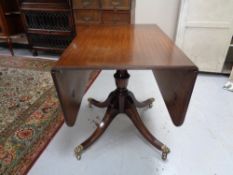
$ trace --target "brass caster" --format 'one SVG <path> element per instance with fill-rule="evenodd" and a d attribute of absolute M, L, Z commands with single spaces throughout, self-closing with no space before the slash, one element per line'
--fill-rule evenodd
<path fill-rule="evenodd" d="M 75 155 L 78 160 L 82 159 L 81 158 L 81 155 L 83 150 L 83 146 L 82 145 L 78 145 L 74 150 Z"/>
<path fill-rule="evenodd" d="M 149 108 L 152 108 L 153 107 L 153 103 L 150 103 L 149 106 Z"/>
<path fill-rule="evenodd" d="M 166 161 L 165 160 L 167 159 L 167 155 L 170 153 L 170 149 L 165 145 L 164 144 L 161 148 L 162 152 L 162 160 Z"/>
<path fill-rule="evenodd" d="M 153 98 L 150 99 L 151 103 L 149 104 L 149 108 L 152 108 L 153 106 L 153 102 L 156 100 Z"/>
<path fill-rule="evenodd" d="M 88 104 L 89 108 L 92 108 L 92 103 L 91 105 L 92 98 L 88 98 Z"/>

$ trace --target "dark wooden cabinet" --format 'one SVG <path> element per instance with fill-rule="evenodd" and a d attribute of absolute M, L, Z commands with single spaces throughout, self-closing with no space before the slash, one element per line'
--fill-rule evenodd
<path fill-rule="evenodd" d="M 33 50 L 34 55 L 36 55 L 38 50 L 46 50 L 58 52 L 62 52 L 69 44 L 72 40 L 75 35 L 75 28 L 72 10 L 72 2 L 69 0 L 20 0 L 20 6 L 28 38 L 30 46 Z"/>
<path fill-rule="evenodd" d="M 73 10 L 75 19 L 75 23 L 78 25 L 83 25 L 102 24 L 127 24 L 134 23 L 135 9 L 135 0 L 73 0 Z"/>
<path fill-rule="evenodd" d="M 134 23 L 135 4 L 135 0 L 0 0 L 1 7 L 0 8 L 0 37 L 3 36 L 9 41 L 9 46 L 11 45 L 9 35 L 19 32 L 23 32 L 24 28 L 27 35 L 29 45 L 35 55 L 37 55 L 37 50 L 46 50 L 56 52 L 61 52 L 69 45 L 76 33 L 76 27 L 80 25 L 117 24 L 127 24 Z"/>
<path fill-rule="evenodd" d="M 20 12 L 18 6 L 17 0 L 0 0 L 0 39 L 3 39 L 7 41 L 12 57 L 14 54 L 12 44 L 11 36 L 14 35 L 24 32 L 23 24 L 21 19 Z"/>

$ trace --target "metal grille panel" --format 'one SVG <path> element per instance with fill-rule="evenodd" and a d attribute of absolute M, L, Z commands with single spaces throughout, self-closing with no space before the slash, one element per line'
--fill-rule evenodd
<path fill-rule="evenodd" d="M 72 37 L 70 36 L 62 36 L 46 35 L 41 35 L 33 34 L 29 34 L 30 39 L 33 45 L 35 46 L 51 48 L 51 49 L 54 48 L 65 49 L 69 44 L 72 40 Z"/>
<path fill-rule="evenodd" d="M 70 31 L 71 29 L 69 22 L 69 13 L 59 12 L 49 12 L 39 11 L 41 12 L 27 11 L 29 12 L 25 12 L 26 22 L 27 22 L 28 28 L 39 29 L 59 30 L 66 31 Z"/>

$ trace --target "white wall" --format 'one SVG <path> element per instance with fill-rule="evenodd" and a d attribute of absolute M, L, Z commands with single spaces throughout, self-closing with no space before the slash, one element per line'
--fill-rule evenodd
<path fill-rule="evenodd" d="M 178 17 L 180 0 L 136 0 L 135 22 L 135 23 L 140 24 L 157 24 L 170 38 L 174 40 L 177 26 L 177 21 Z"/>
<path fill-rule="evenodd" d="M 197 65 L 200 71 L 211 72 L 216 72 L 221 73 L 223 68 L 228 48 L 229 48 L 231 37 L 232 39 L 233 27 L 233 0 L 182 0 L 182 4 L 179 23 L 178 28 L 176 43 L 193 62 L 193 63 Z"/>

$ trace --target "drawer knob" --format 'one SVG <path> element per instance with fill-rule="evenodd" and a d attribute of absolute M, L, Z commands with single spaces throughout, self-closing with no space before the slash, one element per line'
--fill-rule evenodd
<path fill-rule="evenodd" d="M 112 0 L 112 5 L 115 6 L 115 7 L 120 5 L 120 1 L 118 0 Z"/>
<path fill-rule="evenodd" d="M 92 18 L 89 16 L 85 16 L 84 15 L 83 20 L 87 22 L 91 20 Z"/>
<path fill-rule="evenodd" d="M 82 0 L 82 3 L 84 7 L 86 7 L 90 5 L 91 4 L 91 0 Z"/>

